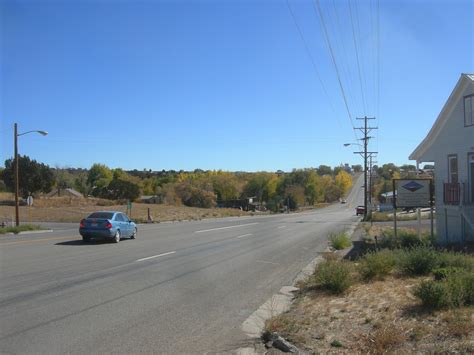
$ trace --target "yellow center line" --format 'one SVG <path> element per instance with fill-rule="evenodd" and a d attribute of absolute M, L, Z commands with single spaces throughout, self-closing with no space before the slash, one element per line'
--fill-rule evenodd
<path fill-rule="evenodd" d="M 33 243 L 47 241 L 53 240 L 70 239 L 74 237 L 56 237 L 54 238 L 49 238 L 32 240 L 22 241 L 8 242 L 4 243 L 0 243 L 0 246 L 10 245 L 23 244 Z"/>

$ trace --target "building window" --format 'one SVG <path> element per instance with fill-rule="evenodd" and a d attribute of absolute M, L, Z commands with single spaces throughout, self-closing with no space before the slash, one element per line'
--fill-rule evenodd
<path fill-rule="evenodd" d="M 458 183 L 458 164 L 457 155 L 452 155 L 448 156 L 448 166 L 449 182 L 452 183 Z"/>
<path fill-rule="evenodd" d="M 474 94 L 464 97 L 464 125 L 466 126 L 470 126 L 474 125 L 473 109 L 474 107 Z"/>

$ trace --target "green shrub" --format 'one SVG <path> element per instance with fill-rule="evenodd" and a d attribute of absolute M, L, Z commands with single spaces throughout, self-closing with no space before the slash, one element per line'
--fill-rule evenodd
<path fill-rule="evenodd" d="M 385 229 L 379 239 L 379 247 L 382 248 L 394 249 L 401 248 L 409 248 L 431 244 L 430 237 L 429 233 L 422 233 L 421 240 L 415 231 L 408 229 L 402 229 L 402 228 L 397 231 L 397 235 L 395 238 L 394 229 Z"/>
<path fill-rule="evenodd" d="M 16 227 L 17 226 L 9 227 L 4 227 L 0 228 L 0 234 L 11 233 L 17 234 L 24 231 L 30 231 L 43 229 L 38 225 L 24 224 L 21 225 Z"/>
<path fill-rule="evenodd" d="M 474 274 L 466 271 L 455 271 L 447 274 L 445 278 L 439 281 L 424 281 L 415 289 L 414 293 L 416 297 L 420 298 L 424 306 L 429 308 L 438 309 L 447 307 L 456 308 L 466 305 L 474 305 Z"/>
<path fill-rule="evenodd" d="M 474 259 L 468 255 L 460 253 L 450 252 L 440 252 L 439 259 L 439 266 L 442 268 L 446 268 L 451 267 L 474 271 Z"/>
<path fill-rule="evenodd" d="M 419 298 L 424 306 L 428 308 L 439 309 L 447 306 L 448 302 L 448 297 L 445 285 L 442 283 L 431 280 L 421 282 L 421 284 L 416 287 L 414 291 L 414 295 Z"/>
<path fill-rule="evenodd" d="M 359 272 L 362 278 L 366 280 L 375 279 L 382 279 L 390 273 L 394 268 L 396 264 L 396 256 L 394 252 L 386 250 L 383 250 L 379 252 L 374 252 L 366 254 L 360 261 L 359 268 Z"/>
<path fill-rule="evenodd" d="M 417 233 L 401 229 L 397 236 L 400 238 L 400 244 L 402 248 L 408 248 L 425 245 L 429 244 L 429 238 L 428 234 L 421 234 L 421 240 Z"/>
<path fill-rule="evenodd" d="M 464 269 L 457 267 L 450 266 L 446 267 L 440 267 L 433 270 L 433 274 L 435 278 L 435 280 L 442 280 L 446 279 L 451 275 L 454 273 L 458 273 L 464 271 Z"/>
<path fill-rule="evenodd" d="M 439 266 L 439 253 L 431 248 L 425 247 L 415 247 L 400 253 L 400 268 L 402 273 L 410 275 L 426 275 L 430 273 Z"/>
<path fill-rule="evenodd" d="M 350 247 L 352 244 L 351 240 L 344 231 L 339 233 L 333 233 L 329 234 L 329 239 L 333 248 L 337 250 L 341 250 Z"/>
<path fill-rule="evenodd" d="M 351 274 L 351 266 L 349 262 L 343 261 L 326 260 L 319 264 L 316 268 L 314 276 L 314 280 L 319 287 L 328 291 L 335 294 L 341 294 L 350 287 L 353 281 Z"/>

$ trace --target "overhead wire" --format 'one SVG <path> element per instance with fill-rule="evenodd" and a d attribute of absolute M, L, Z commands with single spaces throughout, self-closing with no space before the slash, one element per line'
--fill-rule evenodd
<path fill-rule="evenodd" d="M 330 54 L 336 73 L 339 85 L 340 90 L 345 106 L 351 126 L 352 126 L 356 138 L 358 140 L 357 135 L 353 121 L 351 112 L 349 108 L 347 97 L 343 86 L 339 69 L 337 63 L 335 59 L 334 52 L 330 40 L 327 28 L 321 8 L 320 1 L 318 0 L 314 0 L 313 4 L 313 8 L 315 12 L 319 14 L 321 22 Z"/>
<path fill-rule="evenodd" d="M 322 79 L 318 69 L 316 63 L 310 50 L 306 40 L 296 18 L 296 17 L 290 5 L 289 0 L 286 0 L 286 4 L 290 13 L 296 28 L 302 41 L 307 55 L 311 63 L 315 73 L 322 88 L 328 100 L 328 102 L 340 126 L 342 127 L 342 124 L 336 112 L 334 105 L 333 105 L 327 90 Z"/>
<path fill-rule="evenodd" d="M 344 37 L 338 29 L 343 29 L 342 23 L 340 19 L 339 13 L 336 4 L 336 0 L 332 0 L 332 5 L 336 24 L 334 27 L 334 37 L 338 46 L 342 53 L 340 56 L 341 60 L 340 61 L 343 71 L 346 76 L 347 89 L 349 101 L 355 105 L 358 101 L 353 93 L 354 89 L 354 80 L 353 80 L 351 67 L 347 60 L 350 56 L 345 44 Z M 328 9 L 328 15 L 330 19 L 330 12 Z M 339 37 L 340 41 L 337 41 Z"/>
<path fill-rule="evenodd" d="M 361 95 L 363 103 L 364 113 L 367 114 L 367 104 L 366 106 L 364 91 L 362 81 L 361 67 L 359 57 L 359 53 L 356 39 L 354 23 L 353 18 L 352 7 L 350 1 L 351 0 L 348 0 L 348 5 L 349 9 L 350 17 L 352 32 L 352 36 L 356 55 L 356 59 L 358 71 Z"/>
<path fill-rule="evenodd" d="M 377 88 L 376 111 L 376 116 L 380 126 L 380 83 L 381 79 L 380 76 L 380 45 L 380 0 L 376 0 L 376 51 L 377 79 Z M 377 130 L 377 152 L 378 150 L 380 137 L 379 136 L 379 130 Z"/>
<path fill-rule="evenodd" d="M 358 1 L 355 1 L 355 11 L 356 27 L 358 35 L 359 42 L 362 46 L 361 34 L 359 18 L 358 3 Z M 366 76 L 364 72 L 364 65 L 363 67 L 364 62 L 363 49 L 360 53 L 360 60 L 362 63 L 361 69 L 363 81 L 364 81 L 364 92 L 367 92 L 367 83 Z M 366 97 L 367 99 L 367 95 L 365 95 Z"/>

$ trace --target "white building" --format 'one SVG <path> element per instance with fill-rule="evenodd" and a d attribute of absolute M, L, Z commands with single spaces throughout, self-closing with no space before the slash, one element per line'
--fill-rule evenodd
<path fill-rule="evenodd" d="M 441 243 L 452 243 L 470 241 L 474 241 L 474 100 L 474 74 L 462 74 L 460 78 L 427 136 L 410 155 L 409 159 L 417 161 L 417 165 L 423 162 L 435 162 L 435 186 L 437 239 Z"/>

